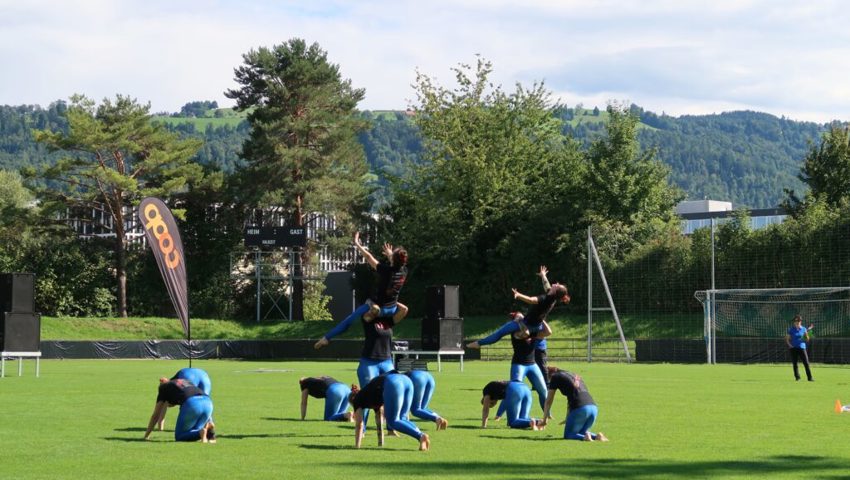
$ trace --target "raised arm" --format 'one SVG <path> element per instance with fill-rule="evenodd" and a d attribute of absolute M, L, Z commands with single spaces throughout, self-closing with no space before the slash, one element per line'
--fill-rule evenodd
<path fill-rule="evenodd" d="M 540 269 L 538 274 L 541 278 L 544 292 L 549 292 L 547 291 L 552 287 L 547 277 L 548 271 L 547 267 L 540 265 Z"/>
<path fill-rule="evenodd" d="M 537 304 L 538 302 L 537 297 L 533 297 L 527 296 L 519 292 L 514 288 L 512 288 L 513 298 L 521 301 L 528 304 Z"/>
<path fill-rule="evenodd" d="M 366 261 L 373 269 L 377 269 L 378 261 L 360 242 L 360 236 L 359 232 L 355 232 L 354 239 L 354 243 L 356 247 Z"/>
<path fill-rule="evenodd" d="M 546 321 L 542 321 L 544 322 L 541 322 L 541 330 L 536 334 L 535 338 L 538 339 L 543 339 L 549 336 L 551 336 L 552 332 L 551 328 Z"/>
<path fill-rule="evenodd" d="M 308 390 L 304 388 L 301 392 L 301 420 L 305 420 L 307 408 L 308 396 Z"/>

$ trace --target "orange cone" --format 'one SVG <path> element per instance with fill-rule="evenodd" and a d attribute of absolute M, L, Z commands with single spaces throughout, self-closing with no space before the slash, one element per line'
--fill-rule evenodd
<path fill-rule="evenodd" d="M 837 399 L 834 407 L 835 413 L 842 413 L 843 408 L 841 403 L 839 399 Z"/>

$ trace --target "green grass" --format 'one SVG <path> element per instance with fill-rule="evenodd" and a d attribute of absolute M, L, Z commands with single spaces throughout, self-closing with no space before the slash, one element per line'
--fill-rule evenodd
<path fill-rule="evenodd" d="M 40 379 L 33 376 L 33 361 L 26 360 L 23 377 L 0 378 L 0 453 L 0 479 L 162 478 L 178 477 L 216 479 L 294 478 L 507 479 L 617 478 L 622 479 L 689 478 L 846 478 L 850 456 L 845 441 L 850 414 L 833 414 L 834 399 L 848 395 L 848 368 L 814 366 L 815 383 L 793 381 L 789 365 L 719 366 L 584 364 L 564 365 L 583 375 L 601 411 L 594 431 L 603 430 L 612 440 L 605 444 L 561 440 L 562 427 L 554 424 L 542 432 L 507 429 L 502 421 L 480 430 L 480 390 L 487 381 L 506 377 L 509 366 L 502 362 L 467 362 L 463 374 L 456 363 L 444 364 L 443 373 L 433 372 L 438 385 L 430 407 L 451 421 L 448 431 L 435 432 L 432 423 L 417 421 L 419 426 L 433 437 L 431 452 L 417 452 L 417 443 L 409 437 L 388 438 L 385 447 L 377 448 L 373 431 L 368 434 L 360 451 L 353 449 L 353 426 L 319 421 L 321 401 L 310 398 L 307 422 L 299 419 L 298 377 L 328 374 L 348 383 L 355 380 L 355 362 L 271 362 L 195 361 L 194 366 L 206 369 L 212 377 L 218 445 L 175 444 L 172 431 L 177 411 L 169 411 L 165 432 L 155 432 L 150 442 L 140 440 L 154 404 L 156 379 L 186 365 L 186 361 L 112 360 L 43 360 Z M 559 395 L 554 412 L 557 421 L 565 415 L 565 400 Z M 536 404 L 531 415 L 540 416 Z"/>
<path fill-rule="evenodd" d="M 112 340 L 157 339 L 179 339 L 183 337 L 181 324 L 176 318 L 107 318 L 43 317 L 41 335 L 43 340 Z M 216 319 L 192 319 L 192 336 L 196 339 L 251 339 L 318 338 L 332 328 L 337 322 L 323 321 L 288 322 L 283 321 L 269 322 L 240 321 Z M 650 316 L 625 316 L 621 318 L 627 338 L 702 338 L 702 315 L 654 315 Z M 570 315 L 555 313 L 549 317 L 554 338 L 587 338 L 587 316 L 580 314 Z M 498 329 L 507 319 L 506 315 L 464 317 L 464 332 L 466 338 L 480 338 Z M 618 336 L 615 324 L 610 316 L 595 314 L 594 319 L 594 335 L 599 338 L 614 338 Z M 393 329 L 395 338 L 418 338 L 421 333 L 421 320 L 410 316 Z M 355 326 L 339 338 L 362 338 L 362 328 Z"/>

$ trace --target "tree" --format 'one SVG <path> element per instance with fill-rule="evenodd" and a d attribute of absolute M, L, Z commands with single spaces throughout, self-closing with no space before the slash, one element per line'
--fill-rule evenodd
<path fill-rule="evenodd" d="M 246 162 L 240 173 L 244 182 L 243 190 L 249 205 L 277 209 L 287 218 L 290 226 L 304 226 L 307 215 L 317 212 L 334 216 L 338 224 L 345 230 L 366 208 L 365 177 L 368 173 L 362 146 L 357 140 L 357 134 L 369 125 L 354 110 L 365 94 L 364 89 L 353 89 L 350 80 L 342 78 L 338 66 L 329 62 L 326 53 L 315 43 L 308 46 L 304 40 L 296 38 L 270 48 L 262 47 L 243 55 L 244 64 L 235 70 L 235 78 L 242 88 L 229 90 L 224 95 L 237 101 L 236 110 L 249 111 L 247 118 L 251 128 L 250 136 L 243 145 L 242 155 Z M 294 319 L 303 320 L 303 282 L 300 270 L 296 270 L 292 302 Z M 301 252 L 301 261 L 296 268 L 309 264 L 311 253 L 309 248 Z"/>
<path fill-rule="evenodd" d="M 587 222 L 617 237 L 617 243 L 625 242 L 621 251 L 626 252 L 647 238 L 655 228 L 666 229 L 673 216 L 673 207 L 682 197 L 680 191 L 669 183 L 669 167 L 657 160 L 653 149 L 641 150 L 637 135 L 638 117 L 624 108 L 612 104 L 607 107 L 609 119 L 606 125 L 606 137 L 593 141 L 586 154 L 586 176 L 581 183 L 583 192 L 584 215 Z"/>
<path fill-rule="evenodd" d="M 68 123 L 68 133 L 45 130 L 34 130 L 35 139 L 48 146 L 50 150 L 63 152 L 64 156 L 54 165 L 32 174 L 45 181 L 37 192 L 46 211 L 63 211 L 80 207 L 88 209 L 102 208 L 107 212 L 111 225 L 104 226 L 115 235 L 113 247 L 114 274 L 117 284 L 117 310 L 121 317 L 127 317 L 126 258 L 127 253 L 126 216 L 131 206 L 136 205 L 145 196 L 167 197 L 183 190 L 203 176 L 200 166 L 190 161 L 201 145 L 200 141 L 192 139 L 182 140 L 159 124 L 151 122 L 150 105 L 143 105 L 127 96 L 117 95 L 115 100 L 104 99 L 100 105 L 82 95 L 74 95 L 66 112 Z"/>
<path fill-rule="evenodd" d="M 491 63 L 480 58 L 475 66 L 463 65 L 453 69 L 457 88 L 446 88 L 422 73 L 417 74 L 415 86 L 418 98 L 414 120 L 423 137 L 423 162 L 409 175 L 393 181 L 390 231 L 394 242 L 401 242 L 412 252 L 411 261 L 417 269 L 413 282 L 460 283 L 464 285 L 467 309 L 492 310 L 494 300 L 506 307 L 509 297 L 504 294 L 514 283 L 519 271 L 532 271 L 555 247 L 552 242 L 570 223 L 557 222 L 557 212 L 573 202 L 581 166 L 578 147 L 561 135 L 562 122 L 553 115 L 550 94 L 541 83 L 527 88 L 519 85 L 509 93 L 490 83 Z"/>
<path fill-rule="evenodd" d="M 834 126 L 822 137 L 819 145 L 812 145 L 806 155 L 798 177 L 809 189 L 806 195 L 809 199 L 823 198 L 827 205 L 834 207 L 850 201 L 850 128 Z M 783 205 L 787 209 L 792 212 L 799 212 L 804 206 L 804 201 L 799 198 L 793 190 L 786 190 L 787 198 Z"/>

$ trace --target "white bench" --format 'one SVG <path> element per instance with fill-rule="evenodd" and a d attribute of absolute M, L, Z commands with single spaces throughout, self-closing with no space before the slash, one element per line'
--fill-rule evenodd
<path fill-rule="evenodd" d="M 415 359 L 419 359 L 419 355 L 435 355 L 438 363 L 438 372 L 441 372 L 441 356 L 458 356 L 460 361 L 460 371 L 463 372 L 463 362 L 464 350 L 439 350 L 435 351 L 413 350 L 394 350 L 391 352 L 394 363 L 397 355 L 411 355 L 415 356 Z"/>
<path fill-rule="evenodd" d="M 39 377 L 40 371 L 40 362 L 41 352 L 24 352 L 2 351 L 0 354 L 0 378 L 5 377 L 5 362 L 7 358 L 18 358 L 18 376 L 22 376 L 22 362 L 23 358 L 36 358 L 36 377 Z"/>

